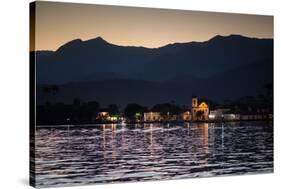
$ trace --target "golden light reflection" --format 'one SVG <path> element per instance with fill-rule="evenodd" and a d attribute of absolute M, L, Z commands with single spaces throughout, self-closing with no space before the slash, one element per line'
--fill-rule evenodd
<path fill-rule="evenodd" d="M 203 126 L 203 144 L 205 152 L 206 155 L 209 151 L 209 127 L 208 123 L 204 123 Z"/>
<path fill-rule="evenodd" d="M 116 124 L 111 124 L 112 132 L 111 145 L 112 143 L 111 147 L 112 151 L 112 159 L 116 159 L 117 155 L 116 148 L 116 133 L 115 132 L 116 128 Z"/>
<path fill-rule="evenodd" d="M 209 124 L 207 123 L 200 123 L 198 126 L 200 127 L 202 138 L 202 148 L 204 149 L 202 149 L 205 156 L 204 155 L 204 160 L 205 164 L 208 164 L 208 160 L 209 148 Z"/>
<path fill-rule="evenodd" d="M 149 137 L 148 135 L 149 139 L 149 144 L 150 158 L 153 158 L 154 154 L 154 148 L 153 150 L 154 146 L 153 129 L 153 125 L 151 122 L 150 124 L 146 123 L 145 125 L 144 123 L 144 129 L 149 130 Z"/>
<path fill-rule="evenodd" d="M 151 123 L 150 128 L 150 158 L 153 158 L 154 156 L 154 146 L 153 131 L 153 126 Z"/>
<path fill-rule="evenodd" d="M 153 146 L 153 126 L 151 123 L 150 128 L 150 144 L 152 148 Z"/>
<path fill-rule="evenodd" d="M 103 124 L 102 127 L 103 141 L 103 154 L 104 158 L 103 159 L 105 162 L 106 155 L 105 151 L 106 153 L 106 131 L 105 124 Z"/>
<path fill-rule="evenodd" d="M 210 128 L 209 123 L 191 123 L 190 128 L 191 126 L 191 130 L 190 137 L 194 138 L 198 138 L 200 139 L 199 142 L 201 143 L 197 144 L 195 144 L 191 143 L 195 146 L 192 149 L 195 151 L 191 151 L 195 154 L 197 154 L 199 153 L 204 155 L 204 159 L 203 160 L 205 164 L 208 164 L 209 145 L 209 126 Z"/>
<path fill-rule="evenodd" d="M 223 149 L 224 147 L 224 123 L 222 123 L 221 130 L 221 138 L 222 144 L 221 145 Z"/>

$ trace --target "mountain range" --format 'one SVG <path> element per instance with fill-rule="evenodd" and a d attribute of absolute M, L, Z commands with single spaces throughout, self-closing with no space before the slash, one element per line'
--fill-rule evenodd
<path fill-rule="evenodd" d="M 70 102 L 75 98 L 79 98 L 83 101 L 96 100 L 103 104 L 113 103 L 123 105 L 130 103 L 139 103 L 150 106 L 157 103 L 174 102 L 181 104 L 189 104 L 191 95 L 203 96 L 218 101 L 237 98 L 249 95 L 257 95 L 263 93 L 263 85 L 273 82 L 273 39 L 263 39 L 251 38 L 239 35 L 222 36 L 218 35 L 205 42 L 176 43 L 157 48 L 151 48 L 128 46 L 121 46 L 112 44 L 100 37 L 85 41 L 78 39 L 73 40 L 63 45 L 55 51 L 36 51 L 36 66 L 37 100 L 40 104 L 47 101 L 56 102 Z M 45 85 L 59 85 L 59 92 L 54 95 L 45 94 L 42 89 Z"/>

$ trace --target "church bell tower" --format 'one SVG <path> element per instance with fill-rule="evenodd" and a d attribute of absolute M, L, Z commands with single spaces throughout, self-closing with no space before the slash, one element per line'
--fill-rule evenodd
<path fill-rule="evenodd" d="M 192 99 L 192 108 L 194 108 L 198 107 L 198 98 L 195 96 L 193 96 Z"/>

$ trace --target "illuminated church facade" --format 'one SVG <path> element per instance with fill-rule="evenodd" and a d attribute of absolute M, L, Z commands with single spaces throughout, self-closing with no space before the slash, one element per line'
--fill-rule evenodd
<path fill-rule="evenodd" d="M 193 97 L 192 98 L 192 110 L 191 112 L 192 116 L 192 120 L 195 121 L 204 121 L 208 120 L 209 116 L 209 107 L 207 103 L 205 102 L 199 102 L 197 97 L 195 96 Z"/>

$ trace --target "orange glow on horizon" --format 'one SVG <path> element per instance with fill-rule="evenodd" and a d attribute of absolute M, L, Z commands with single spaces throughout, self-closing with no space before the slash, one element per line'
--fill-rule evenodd
<path fill-rule="evenodd" d="M 36 2 L 36 17 L 35 34 L 36 38 L 35 47 L 36 50 L 55 50 L 67 42 L 78 38 L 84 40 L 92 39 L 100 36 L 110 43 L 123 46 L 140 46 L 152 48 L 160 47 L 174 42 L 206 41 L 216 35 L 224 35 L 237 34 L 250 37 L 265 38 L 273 38 L 273 16 L 267 16 L 255 15 L 203 12 L 195 11 L 162 9 L 113 6 L 50 2 Z"/>

